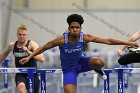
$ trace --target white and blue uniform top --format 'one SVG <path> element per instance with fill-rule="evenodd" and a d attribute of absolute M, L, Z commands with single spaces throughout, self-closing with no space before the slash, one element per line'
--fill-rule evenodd
<path fill-rule="evenodd" d="M 80 33 L 80 37 L 78 41 L 75 45 L 71 45 L 68 40 L 68 36 L 69 32 L 64 32 L 63 36 L 64 34 L 64 45 L 63 46 L 59 46 L 60 51 L 60 55 L 61 65 L 63 71 L 66 71 L 75 66 L 79 64 L 79 61 L 82 55 L 83 50 L 84 46 L 84 33 L 82 32 Z"/>

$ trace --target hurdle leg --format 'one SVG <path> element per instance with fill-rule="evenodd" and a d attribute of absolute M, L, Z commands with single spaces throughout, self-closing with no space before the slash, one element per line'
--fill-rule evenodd
<path fill-rule="evenodd" d="M 104 93 L 110 93 L 110 89 L 109 86 L 110 88 L 109 82 L 110 82 L 109 78 L 109 74 L 113 71 L 111 70 L 104 70 L 105 74 L 107 75 L 107 79 L 105 80 L 104 81 Z"/>
<path fill-rule="evenodd" d="M 41 82 L 41 93 L 46 93 L 46 71 L 42 71 L 40 72 Z"/>
<path fill-rule="evenodd" d="M 124 88 L 127 89 L 128 87 L 128 73 L 124 73 L 123 78 L 124 76 Z"/>
<path fill-rule="evenodd" d="M 127 89 L 128 87 L 128 75 L 130 75 L 129 71 L 131 70 L 127 69 L 122 71 L 126 73 L 123 74 L 124 80 L 123 78 L 124 82 L 124 88 Z M 128 68 L 129 65 L 124 65 L 123 68 Z"/>
<path fill-rule="evenodd" d="M 8 88 L 8 73 L 5 73 L 4 76 L 4 88 Z M 4 63 L 4 68 L 8 68 L 8 63 L 11 61 L 9 59 L 5 59 L 3 65 Z"/>
<path fill-rule="evenodd" d="M 124 93 L 123 82 L 123 69 L 118 69 L 118 93 Z"/>
<path fill-rule="evenodd" d="M 4 88 L 8 88 L 8 73 L 5 73 L 4 76 Z"/>
<path fill-rule="evenodd" d="M 33 71 L 34 70 L 30 69 L 28 71 L 28 83 L 29 93 L 34 93 L 34 78 Z"/>

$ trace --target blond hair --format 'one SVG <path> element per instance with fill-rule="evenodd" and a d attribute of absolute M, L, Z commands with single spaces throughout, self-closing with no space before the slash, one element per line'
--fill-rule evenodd
<path fill-rule="evenodd" d="M 20 30 L 28 30 L 28 28 L 25 24 L 21 24 L 17 27 L 17 31 Z"/>

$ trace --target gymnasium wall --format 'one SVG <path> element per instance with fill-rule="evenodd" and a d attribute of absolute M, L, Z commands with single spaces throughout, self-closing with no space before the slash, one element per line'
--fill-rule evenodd
<path fill-rule="evenodd" d="M 85 21 L 82 27 L 84 32 L 88 33 L 101 37 L 107 38 L 121 39 L 125 40 L 126 39 L 133 33 L 140 29 L 140 23 L 139 25 L 140 19 L 140 11 L 136 10 L 137 11 L 117 11 L 109 10 L 105 11 L 99 10 L 101 11 L 95 10 L 88 10 L 88 12 L 84 10 L 76 9 L 78 10 L 60 10 L 56 11 L 42 10 L 41 11 L 37 10 L 30 10 L 26 11 L 24 10 L 20 10 L 14 11 L 16 10 L 11 10 L 12 12 L 11 11 L 10 25 L 8 37 L 8 41 L 7 43 L 11 41 L 16 40 L 16 28 L 19 24 L 24 23 L 28 25 L 29 27 L 30 33 L 29 38 L 34 40 L 38 42 L 41 46 L 50 40 L 51 40 L 59 35 L 60 35 L 65 31 L 66 31 L 68 26 L 66 22 L 66 19 L 69 14 L 76 13 L 80 14 L 84 17 Z M 94 48 L 99 48 L 97 49 L 105 48 L 109 48 L 113 49 L 119 46 L 111 46 L 100 44 L 90 44 L 91 49 Z"/>
<path fill-rule="evenodd" d="M 15 6 L 17 8 L 24 8 L 25 6 L 29 6 L 30 8 L 37 9 L 73 9 L 75 8 L 70 5 L 74 2 L 78 4 L 80 6 L 84 8 L 84 7 L 92 9 L 136 9 L 140 8 L 140 0 L 12 0 L 13 2 L 13 6 Z M 26 3 L 29 2 L 29 4 Z"/>

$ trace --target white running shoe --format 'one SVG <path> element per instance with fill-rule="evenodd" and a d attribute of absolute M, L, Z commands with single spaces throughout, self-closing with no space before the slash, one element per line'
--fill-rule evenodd
<path fill-rule="evenodd" d="M 108 79 L 107 78 L 107 77 L 105 73 L 102 69 L 98 70 L 95 69 L 95 72 L 98 73 L 99 76 L 104 80 Z"/>

